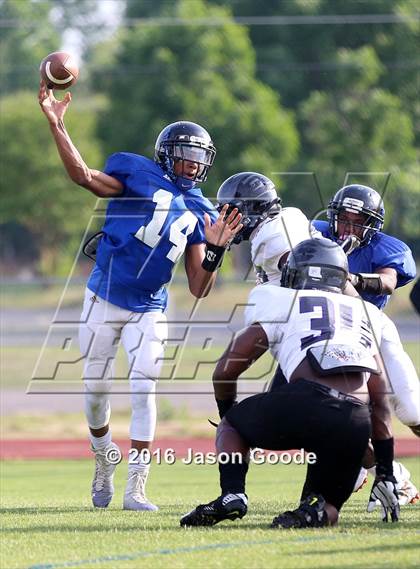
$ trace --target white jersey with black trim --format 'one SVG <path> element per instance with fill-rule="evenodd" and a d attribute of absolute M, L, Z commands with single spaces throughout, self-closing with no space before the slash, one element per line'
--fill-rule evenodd
<path fill-rule="evenodd" d="M 279 280 L 280 276 L 280 271 L 278 267 L 278 263 L 281 257 L 302 241 L 316 236 L 321 237 L 321 233 L 316 230 L 308 219 L 300 209 L 292 207 L 286 207 L 273 217 L 268 218 L 258 225 L 250 237 L 251 247 L 251 256 L 254 267 L 261 282 Z"/>
<path fill-rule="evenodd" d="M 300 290 L 288 289 L 267 283 L 255 287 L 250 293 L 244 319 L 247 326 L 257 323 L 261 325 L 267 336 L 273 357 L 278 361 L 287 381 L 311 348 L 313 354 L 321 354 L 321 364 L 329 367 L 364 366 L 376 369 L 376 364 L 373 358 L 378 352 L 378 347 L 381 341 L 381 313 L 377 307 L 358 298 L 347 296 L 342 294 L 317 290 Z"/>

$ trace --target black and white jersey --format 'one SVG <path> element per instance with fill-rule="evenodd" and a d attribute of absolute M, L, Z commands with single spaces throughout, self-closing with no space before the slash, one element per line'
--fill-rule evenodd
<path fill-rule="evenodd" d="M 254 267 L 261 282 L 280 280 L 280 272 L 278 264 L 281 257 L 302 241 L 317 236 L 322 237 L 321 233 L 316 230 L 308 219 L 300 209 L 292 207 L 286 207 L 273 217 L 268 218 L 259 225 L 250 236 L 251 248 L 251 256 Z"/>
<path fill-rule="evenodd" d="M 267 283 L 256 287 L 251 291 L 245 313 L 245 321 L 247 326 L 258 323 L 262 326 L 267 336 L 273 357 L 278 361 L 287 380 L 310 350 L 311 356 L 318 360 L 321 368 L 331 372 L 335 368 L 344 368 L 357 370 L 369 369 L 376 370 L 377 366 L 373 357 L 377 353 L 381 338 L 381 314 L 377 307 L 358 298 L 347 296 L 342 294 L 317 290 L 300 290 L 288 289 Z"/>

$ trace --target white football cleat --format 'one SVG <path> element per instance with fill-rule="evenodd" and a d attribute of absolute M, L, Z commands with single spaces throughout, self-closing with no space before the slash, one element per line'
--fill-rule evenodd
<path fill-rule="evenodd" d="M 398 483 L 397 487 L 398 499 L 400 506 L 411 504 L 415 504 L 420 498 L 418 490 L 414 484 L 410 480 L 406 479 L 403 484 Z"/>
<path fill-rule="evenodd" d="M 116 466 L 121 460 L 121 452 L 119 448 L 114 442 L 103 449 L 92 449 L 95 455 L 95 472 L 92 484 L 92 488 L 91 492 L 93 505 L 98 508 L 106 508 L 111 501 L 114 493 L 113 479 Z"/>
<path fill-rule="evenodd" d="M 393 464 L 394 475 L 397 481 L 397 490 L 399 498 L 399 502 L 400 506 L 416 503 L 420 498 L 418 490 L 414 484 L 410 480 L 411 475 L 407 468 L 401 463 L 394 461 Z"/>
<path fill-rule="evenodd" d="M 361 467 L 358 477 L 356 480 L 355 485 L 354 483 L 353 493 L 355 493 L 359 491 L 367 484 L 368 478 L 368 472 L 365 468 Z"/>
<path fill-rule="evenodd" d="M 146 483 L 148 475 L 148 469 L 144 472 L 136 470 L 129 470 L 127 483 L 124 497 L 123 506 L 123 510 L 142 511 L 157 511 L 159 508 L 147 500 L 145 492 Z"/>

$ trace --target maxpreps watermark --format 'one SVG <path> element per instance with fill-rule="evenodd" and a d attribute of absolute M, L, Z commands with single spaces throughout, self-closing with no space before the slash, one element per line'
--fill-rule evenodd
<path fill-rule="evenodd" d="M 128 464 L 149 464 L 154 461 L 158 464 L 174 465 L 178 461 L 185 465 L 203 465 L 226 464 L 229 462 L 236 464 L 240 464 L 245 460 L 255 464 L 281 464 L 288 465 L 293 464 L 300 465 L 316 463 L 317 458 L 315 452 L 306 452 L 303 448 L 291 452 L 267 451 L 259 448 L 255 448 L 250 451 L 249 456 L 245 458 L 240 452 L 226 453 L 206 452 L 198 451 L 190 447 L 187 450 L 186 456 L 182 452 L 182 459 L 177 457 L 175 449 L 171 448 L 162 449 L 158 448 L 152 451 L 145 449 L 140 451 L 133 448 L 128 452 Z M 111 448 L 108 452 L 106 457 L 109 463 L 114 464 L 118 464 L 123 458 L 119 449 Z"/>

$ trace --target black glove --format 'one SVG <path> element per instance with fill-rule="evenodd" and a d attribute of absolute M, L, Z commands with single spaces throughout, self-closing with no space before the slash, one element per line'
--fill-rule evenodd
<path fill-rule="evenodd" d="M 367 512 L 371 513 L 375 508 L 378 500 L 382 510 L 382 522 L 388 522 L 388 513 L 390 513 L 392 523 L 393 522 L 397 522 L 399 518 L 400 509 L 396 484 L 398 484 L 394 476 L 386 475 L 388 476 L 377 476 L 372 487 L 367 508 Z"/>

